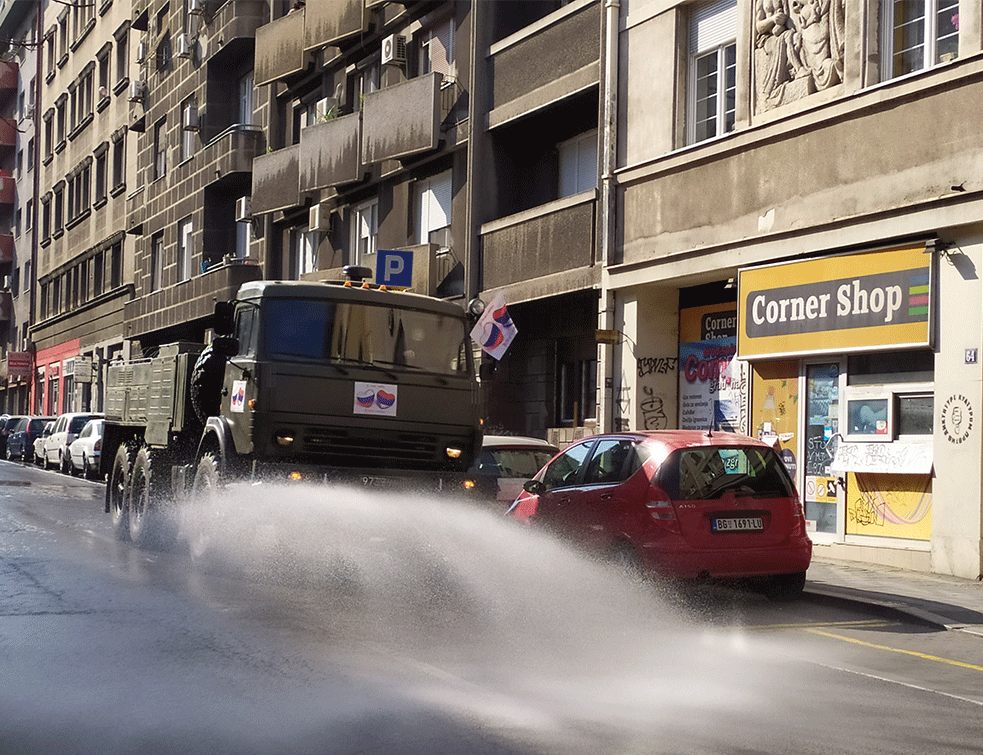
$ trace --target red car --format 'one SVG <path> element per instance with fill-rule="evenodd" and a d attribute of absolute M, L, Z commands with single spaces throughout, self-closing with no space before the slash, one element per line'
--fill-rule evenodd
<path fill-rule="evenodd" d="M 807 534 L 803 509 L 787 470 L 773 447 L 744 435 L 695 431 L 663 431 L 599 435 L 580 440 L 551 461 L 528 483 L 510 510 L 514 517 L 544 526 L 587 547 L 591 552 L 617 559 L 629 568 L 674 578 L 751 579 L 772 599 L 792 599 L 802 592 L 813 546 Z"/>

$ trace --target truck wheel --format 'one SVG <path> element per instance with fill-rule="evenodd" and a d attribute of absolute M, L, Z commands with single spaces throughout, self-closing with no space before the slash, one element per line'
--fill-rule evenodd
<path fill-rule="evenodd" d="M 118 540 L 129 540 L 129 519 L 126 504 L 126 495 L 136 453 L 136 445 L 130 441 L 120 445 L 117 451 L 107 485 L 107 501 L 112 520 L 113 530 Z"/>
<path fill-rule="evenodd" d="M 209 416 L 215 416 L 219 414 L 221 403 L 221 392 L 224 380 L 225 358 L 213 351 L 211 346 L 207 346 L 198 357 L 193 368 L 190 386 L 190 393 L 192 406 L 199 420 L 204 424 Z"/>
<path fill-rule="evenodd" d="M 197 466 L 193 485 L 193 490 L 196 497 L 213 493 L 221 487 L 218 458 L 215 452 L 209 451 L 203 454 Z"/>
<path fill-rule="evenodd" d="M 130 539 L 141 547 L 167 547 L 174 538 L 174 523 L 165 502 L 166 487 L 162 480 L 164 469 L 148 447 L 144 445 L 139 448 L 134 461 L 126 498 L 129 518 L 129 529 Z"/>

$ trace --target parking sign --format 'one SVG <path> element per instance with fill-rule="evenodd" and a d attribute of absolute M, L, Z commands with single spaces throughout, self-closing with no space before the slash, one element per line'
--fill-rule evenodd
<path fill-rule="evenodd" d="M 412 287 L 412 272 L 413 252 L 397 250 L 378 250 L 376 264 L 376 282 L 381 285 L 408 288 Z"/>

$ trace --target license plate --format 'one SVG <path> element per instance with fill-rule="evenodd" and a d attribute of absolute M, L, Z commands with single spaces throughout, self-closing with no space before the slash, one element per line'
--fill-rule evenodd
<path fill-rule="evenodd" d="M 741 518 L 718 518 L 710 520 L 713 532 L 761 531 L 764 529 L 762 517 L 745 517 Z"/>

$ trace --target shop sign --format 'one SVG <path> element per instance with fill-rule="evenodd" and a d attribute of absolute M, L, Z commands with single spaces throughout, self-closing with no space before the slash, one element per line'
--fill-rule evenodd
<path fill-rule="evenodd" d="M 32 370 L 32 361 L 30 352 L 9 352 L 7 356 L 7 373 L 9 377 L 13 377 L 30 378 Z"/>
<path fill-rule="evenodd" d="M 861 254 L 836 256 L 740 271 L 739 280 L 739 308 L 738 353 L 741 358 L 830 352 L 886 346 L 922 346 L 930 344 L 931 282 L 931 256 L 925 253 L 925 245 Z"/>

